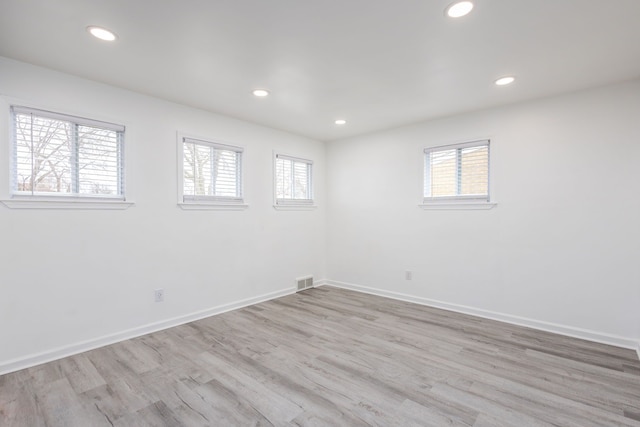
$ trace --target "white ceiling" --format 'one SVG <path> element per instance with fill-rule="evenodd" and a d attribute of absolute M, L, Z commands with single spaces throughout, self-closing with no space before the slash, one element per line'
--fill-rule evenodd
<path fill-rule="evenodd" d="M 421 120 L 561 93 L 640 77 L 640 0 L 476 0 L 472 14 L 456 20 L 444 17 L 444 9 L 452 0 L 23 0 L 0 0 L 0 55 L 66 72 L 109 84 L 321 140 L 331 140 L 411 123 Z M 88 25 L 100 25 L 116 31 L 120 39 L 111 44 L 94 39 L 85 30 Z M 516 84 L 498 88 L 492 83 L 498 76 L 516 74 Z M 260 100 L 250 93 L 255 88 L 268 88 L 272 95 Z M 337 117 L 348 120 L 347 125 L 337 126 L 333 122 Z"/>

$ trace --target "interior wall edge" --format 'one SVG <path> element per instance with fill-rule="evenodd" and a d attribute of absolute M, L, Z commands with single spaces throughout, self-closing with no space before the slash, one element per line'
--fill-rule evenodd
<path fill-rule="evenodd" d="M 328 279 L 326 285 L 370 294 L 441 309 L 498 321 L 566 336 L 628 349 L 635 349 L 640 359 L 640 343 L 634 338 L 630 338 L 579 328 L 501 313 L 468 306 L 445 302 L 371 287 Z"/>
<path fill-rule="evenodd" d="M 0 361 L 0 375 L 6 374 L 39 365 L 123 341 L 163 330 L 216 315 L 235 310 L 295 293 L 295 288 L 291 287 L 261 295 L 217 306 L 191 313 L 107 335 L 101 337 L 59 347 L 38 353 L 5 361 Z"/>

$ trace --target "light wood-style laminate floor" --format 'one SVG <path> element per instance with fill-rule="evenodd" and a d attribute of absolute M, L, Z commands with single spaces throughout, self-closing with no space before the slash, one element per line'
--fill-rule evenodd
<path fill-rule="evenodd" d="M 251 426 L 258 425 L 425 426 L 640 426 L 640 363 L 635 352 L 418 305 L 330 287 L 321 287 L 137 338 L 0 377 L 0 426 Z"/>

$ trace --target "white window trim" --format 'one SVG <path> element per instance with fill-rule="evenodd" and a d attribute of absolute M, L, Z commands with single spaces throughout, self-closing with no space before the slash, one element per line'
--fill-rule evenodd
<path fill-rule="evenodd" d="M 313 210 L 317 208 L 317 205 L 315 204 L 313 175 L 314 172 L 313 161 L 311 160 L 282 153 L 274 150 L 273 155 L 273 205 L 276 210 L 290 211 L 309 210 Z M 277 182 L 276 163 L 278 158 L 281 158 L 293 161 L 306 163 L 311 165 L 311 174 L 309 177 L 309 182 L 311 199 L 277 199 Z"/>
<path fill-rule="evenodd" d="M 277 210 L 288 211 L 296 211 L 313 210 L 317 209 L 317 205 L 313 204 L 293 204 L 289 205 L 279 204 L 281 205 L 274 204 L 274 208 Z"/>
<path fill-rule="evenodd" d="M 452 201 L 446 202 L 437 202 L 418 204 L 419 207 L 425 210 L 488 210 L 493 208 L 497 206 L 497 202 L 477 201 L 476 202 L 470 201 Z"/>
<path fill-rule="evenodd" d="M 67 210 L 124 210 L 135 205 L 132 195 L 131 163 L 130 143 L 123 143 L 123 156 L 125 160 L 122 173 L 125 178 L 124 196 L 120 197 L 104 197 L 88 195 L 53 195 L 49 194 L 41 195 L 13 194 L 11 188 L 13 169 L 13 165 L 10 160 L 1 164 L 0 169 L 5 168 L 9 172 L 0 181 L 0 203 L 9 209 L 44 209 Z M 17 110 L 36 110 L 46 112 L 48 117 L 56 116 L 62 118 L 74 118 L 86 125 L 105 125 L 125 129 L 127 141 L 131 141 L 131 131 L 126 124 L 114 124 L 124 122 L 113 118 L 104 118 L 92 113 L 92 119 L 85 118 L 87 112 L 76 112 L 54 106 L 39 105 L 22 99 L 0 96 L 0 110 L 5 112 L 1 115 L 0 124 L 0 135 L 5 135 L 5 139 L 8 143 L 4 145 L 0 144 L 0 154 L 0 158 L 12 159 L 14 147 L 12 127 L 12 106 Z"/>
<path fill-rule="evenodd" d="M 27 196 L 14 196 L 13 198 L 0 200 L 6 207 L 13 209 L 57 209 L 80 210 L 124 210 L 135 205 L 134 202 L 117 199 L 111 200 L 104 198 L 99 199 L 83 198 L 66 197 L 62 196 L 58 197 L 40 197 L 36 198 Z"/>
<path fill-rule="evenodd" d="M 184 210 L 242 210 L 246 209 L 250 206 L 244 202 L 244 164 L 245 160 L 244 147 L 216 141 L 209 138 L 198 137 L 181 132 L 177 132 L 177 177 L 178 199 L 177 203 L 180 208 Z M 192 140 L 214 148 L 229 150 L 242 153 L 240 172 L 240 198 L 214 197 L 216 196 L 185 197 L 184 192 L 184 150 L 183 143 L 188 140 Z"/>
<path fill-rule="evenodd" d="M 491 147 L 490 138 L 483 138 L 465 142 L 426 148 L 423 151 L 423 168 L 422 203 L 417 206 L 425 210 L 488 210 L 497 206 L 497 203 L 491 199 Z M 488 194 L 485 196 L 468 195 L 436 197 L 425 197 L 424 194 L 426 159 L 426 155 L 435 151 L 459 149 L 464 148 L 481 146 L 486 145 L 489 147 L 488 172 L 488 186 L 487 190 Z"/>

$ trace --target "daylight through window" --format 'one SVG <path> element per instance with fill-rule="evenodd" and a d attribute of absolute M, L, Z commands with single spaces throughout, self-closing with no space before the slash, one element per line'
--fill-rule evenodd
<path fill-rule="evenodd" d="M 12 106 L 13 130 L 12 195 L 47 196 L 99 197 L 124 199 L 123 141 L 124 137 L 124 126 L 22 107 Z"/>
<path fill-rule="evenodd" d="M 242 203 L 242 148 L 189 138 L 183 138 L 183 201 L 216 201 L 234 203 Z"/>
<path fill-rule="evenodd" d="M 489 140 L 483 140 L 468 143 L 425 149 L 424 202 L 450 200 L 489 200 Z"/>
<path fill-rule="evenodd" d="M 312 162 L 308 160 L 291 157 L 279 154 L 276 154 L 275 163 L 275 182 L 276 204 L 313 204 L 312 187 Z"/>

